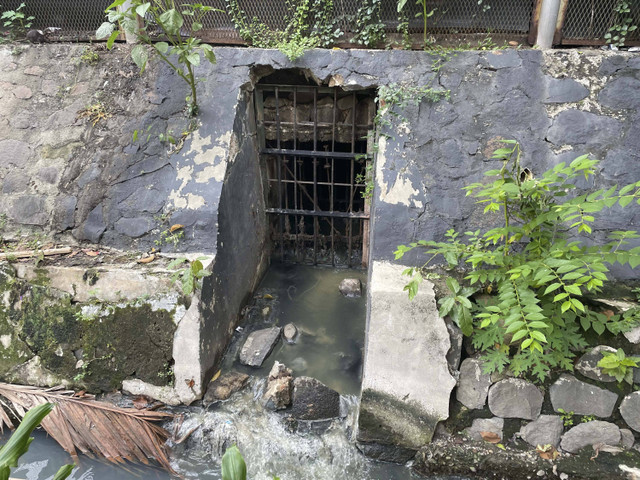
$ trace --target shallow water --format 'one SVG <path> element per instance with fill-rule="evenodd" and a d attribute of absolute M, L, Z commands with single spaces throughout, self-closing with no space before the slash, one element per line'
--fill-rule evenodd
<path fill-rule="evenodd" d="M 204 480 L 220 480 L 220 461 L 225 449 L 236 443 L 245 456 L 250 480 L 271 480 L 275 474 L 283 480 L 405 480 L 416 478 L 408 467 L 371 461 L 360 453 L 353 440 L 360 383 L 362 346 L 364 342 L 366 298 L 344 298 L 337 289 L 342 278 L 357 277 L 365 284 L 365 272 L 284 265 L 275 265 L 268 272 L 255 295 L 253 305 L 246 309 L 242 331 L 236 333 L 221 370 L 240 369 L 253 375 L 249 385 L 226 401 L 215 404 L 206 409 L 198 406 L 176 408 L 175 412 L 185 415 L 178 437 L 197 427 L 188 439 L 180 445 L 170 444 L 172 465 L 183 477 Z M 263 409 L 260 401 L 265 387 L 267 374 L 276 359 L 293 369 L 296 376 L 305 375 L 314 377 L 341 393 L 342 418 L 331 421 L 324 429 L 315 429 L 303 424 L 297 432 L 284 418 L 285 414 Z M 238 350 L 249 331 L 276 324 L 282 326 L 289 322 L 295 323 L 301 331 L 296 344 L 279 343 L 260 369 L 240 366 L 236 360 Z M 14 477 L 29 480 L 50 480 L 61 465 L 72 462 L 70 457 L 42 432 L 37 432 L 31 449 L 14 472 Z M 79 465 L 72 476 L 71 480 L 164 480 L 171 477 L 157 468 L 130 466 L 125 469 L 81 456 Z M 164 425 L 173 432 L 173 424 Z"/>

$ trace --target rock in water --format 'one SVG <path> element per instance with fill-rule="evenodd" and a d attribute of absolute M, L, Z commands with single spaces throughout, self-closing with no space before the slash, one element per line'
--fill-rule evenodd
<path fill-rule="evenodd" d="M 340 416 L 340 395 L 335 391 L 326 386 L 316 379 L 309 377 L 297 377 L 293 383 L 294 388 L 293 393 L 291 415 L 295 418 L 301 420 L 317 420 L 333 418 Z"/>
<path fill-rule="evenodd" d="M 250 334 L 244 344 L 240 352 L 239 359 L 242 364 L 254 367 L 260 367 L 266 358 L 270 353 L 279 339 L 281 331 L 281 327 L 273 327 L 255 331 Z"/>
<path fill-rule="evenodd" d="M 348 278 L 342 280 L 339 286 L 339 289 L 343 296 L 352 298 L 357 297 L 361 297 L 362 293 L 361 283 L 359 279 L 352 278 Z"/>
<path fill-rule="evenodd" d="M 288 344 L 295 344 L 299 333 L 297 328 L 295 324 L 291 323 L 288 323 L 288 324 L 284 326 L 283 332 L 283 336 L 285 340 Z"/>
<path fill-rule="evenodd" d="M 204 407 L 208 406 L 216 401 L 227 400 L 231 395 L 244 387 L 250 375 L 235 371 L 231 371 L 222 375 L 214 381 L 210 383 L 204 396 L 203 401 Z"/>
<path fill-rule="evenodd" d="M 276 361 L 269 374 L 268 379 L 267 387 L 262 399 L 263 405 L 272 410 L 279 410 L 284 409 L 291 403 L 292 375 L 292 371 L 283 364 Z"/>

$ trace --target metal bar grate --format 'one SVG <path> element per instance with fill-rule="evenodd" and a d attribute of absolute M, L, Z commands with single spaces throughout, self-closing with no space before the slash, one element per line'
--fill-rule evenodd
<path fill-rule="evenodd" d="M 367 185 L 363 181 L 369 159 L 367 138 L 372 130 L 375 108 L 374 91 L 345 92 L 340 89 L 311 86 L 258 85 L 256 89 L 256 116 L 261 149 L 261 156 L 269 187 L 267 195 L 267 212 L 272 218 L 271 236 L 281 261 L 316 265 L 355 266 L 362 264 L 364 234 L 369 217 L 363 194 Z"/>
<path fill-rule="evenodd" d="M 632 0 L 627 2 L 630 9 L 629 14 L 621 15 L 616 12 L 616 7 L 621 0 L 570 0 L 568 6 L 565 21 L 562 32 L 562 44 L 604 44 L 606 35 L 612 27 L 623 22 L 625 18 L 631 19 L 630 25 L 640 25 L 640 1 Z M 627 43 L 637 43 L 640 39 L 640 29 L 636 29 L 627 36 Z"/>

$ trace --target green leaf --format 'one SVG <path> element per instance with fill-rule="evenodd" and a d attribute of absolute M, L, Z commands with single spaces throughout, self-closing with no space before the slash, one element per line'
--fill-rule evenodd
<path fill-rule="evenodd" d="M 543 295 L 546 295 L 556 290 L 562 286 L 562 284 L 560 283 L 553 283 L 546 288 Z"/>
<path fill-rule="evenodd" d="M 439 312 L 440 317 L 444 318 L 447 314 L 448 315 L 451 310 L 455 304 L 455 300 L 454 298 L 449 296 L 444 298 L 440 309 Z"/>
<path fill-rule="evenodd" d="M 116 39 L 117 39 L 120 34 L 120 30 L 114 30 L 108 39 L 106 43 L 107 48 L 110 50 L 112 49 Z"/>
<path fill-rule="evenodd" d="M 446 281 L 447 286 L 452 293 L 457 294 L 460 290 L 460 286 L 456 279 L 452 277 L 448 277 L 447 276 Z"/>
<path fill-rule="evenodd" d="M 0 464 L 3 468 L 6 467 L 8 473 L 10 467 L 16 467 L 21 456 L 26 453 L 33 438 L 29 437 L 33 431 L 52 410 L 55 406 L 50 403 L 44 403 L 29 410 L 24 416 L 18 427 L 0 450 Z"/>
<path fill-rule="evenodd" d="M 146 49 L 144 45 L 138 44 L 133 48 L 131 52 L 131 56 L 134 62 L 140 69 L 141 73 L 143 73 L 146 67 L 146 64 L 148 60 L 148 54 Z"/>
<path fill-rule="evenodd" d="M 226 451 L 222 458 L 222 480 L 246 480 L 246 465 L 242 456 L 238 448 L 234 445 L 226 450 Z"/>
<path fill-rule="evenodd" d="M 116 26 L 112 23 L 108 22 L 103 22 L 96 32 L 96 39 L 103 39 L 110 36 L 114 30 Z"/>
<path fill-rule="evenodd" d="M 603 332 L 604 334 L 605 329 L 605 325 L 599 322 L 593 322 L 591 325 L 593 329 L 598 335 L 602 335 Z"/>
<path fill-rule="evenodd" d="M 169 48 L 169 44 L 166 42 L 158 42 L 154 44 L 154 46 L 160 53 L 165 54 L 168 52 Z"/>
<path fill-rule="evenodd" d="M 144 17 L 147 11 L 151 5 L 149 2 L 147 2 L 137 6 L 135 10 L 137 14 L 141 17 Z"/>
<path fill-rule="evenodd" d="M 619 201 L 619 205 L 622 207 L 626 207 L 627 205 L 633 201 L 634 197 L 630 195 L 628 196 L 624 196 L 620 197 Z"/>
<path fill-rule="evenodd" d="M 512 343 L 517 341 L 527 335 L 528 331 L 525 329 L 521 329 L 513 335 L 512 339 Z"/>
<path fill-rule="evenodd" d="M 202 23 L 198 22 L 193 22 L 192 25 L 192 31 L 195 32 L 196 32 L 202 29 L 203 27 Z"/>
<path fill-rule="evenodd" d="M 179 34 L 184 22 L 182 15 L 178 11 L 174 9 L 170 9 L 159 16 L 159 22 L 162 28 L 170 35 L 179 35 Z"/>
<path fill-rule="evenodd" d="M 198 52 L 194 52 L 186 56 L 187 61 L 194 66 L 198 66 L 200 63 L 200 56 Z"/>
<path fill-rule="evenodd" d="M 73 471 L 76 465 L 74 464 L 67 464 L 69 465 L 62 466 L 58 471 L 53 478 L 53 480 L 63 480 L 69 477 Z"/>
<path fill-rule="evenodd" d="M 543 333 L 538 330 L 533 330 L 531 331 L 530 332 L 530 336 L 536 340 L 540 341 L 541 342 L 546 343 L 547 341 L 546 337 Z"/>
<path fill-rule="evenodd" d="M 115 0 L 113 3 L 108 6 L 105 10 L 105 12 L 109 12 L 108 11 L 116 8 L 123 5 L 128 0 Z"/>
<path fill-rule="evenodd" d="M 528 338 L 522 342 L 521 349 L 523 349 L 523 350 L 530 346 L 533 341 L 533 339 L 532 338 Z"/>

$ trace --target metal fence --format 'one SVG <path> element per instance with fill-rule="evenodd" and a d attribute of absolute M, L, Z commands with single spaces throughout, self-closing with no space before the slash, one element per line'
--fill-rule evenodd
<path fill-rule="evenodd" d="M 526 35 L 530 28 L 532 12 L 539 0 L 427 0 L 427 11 L 434 14 L 428 18 L 427 29 L 429 34 L 459 35 L 480 33 L 494 36 L 507 35 Z M 111 0 L 27 0 L 23 12 L 35 17 L 33 26 L 37 28 L 61 27 L 61 39 L 88 41 L 105 18 L 104 9 L 110 4 Z M 620 0 L 562 0 L 567 6 L 560 44 L 605 44 L 604 36 L 610 28 L 621 20 L 614 10 Z M 287 11 L 285 0 L 237 0 L 249 19 L 256 18 L 272 28 L 284 28 Z M 213 12 L 204 17 L 203 39 L 213 43 L 243 43 L 226 12 Z M 358 9 L 365 3 L 373 0 L 334 0 L 334 17 L 344 32 L 353 32 Z M 388 32 L 395 32 L 400 21 L 397 12 L 397 0 L 380 0 L 379 7 L 380 18 Z M 416 16 L 422 9 L 414 0 L 409 0 L 405 7 L 410 33 L 422 32 L 422 18 Z M 640 25 L 640 0 L 627 0 L 631 8 L 632 25 Z M 0 11 L 16 9 L 24 0 L 0 0 Z M 225 0 L 200 0 L 199 2 L 225 11 Z M 640 27 L 627 37 L 627 43 L 640 41 Z"/>

